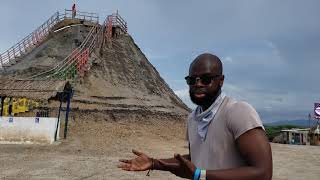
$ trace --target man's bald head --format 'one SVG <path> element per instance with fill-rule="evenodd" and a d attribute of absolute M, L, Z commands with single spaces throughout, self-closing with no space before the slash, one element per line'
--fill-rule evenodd
<path fill-rule="evenodd" d="M 223 71 L 223 68 L 221 60 L 215 55 L 208 53 L 204 53 L 195 58 L 194 61 L 190 64 L 189 73 L 189 74 L 193 74 L 191 73 L 200 66 L 204 66 L 207 68 L 209 68 L 212 73 L 216 73 L 218 75 L 222 75 Z"/>
<path fill-rule="evenodd" d="M 189 85 L 189 92 L 192 102 L 200 106 L 204 109 L 207 109 L 215 100 L 219 95 L 221 93 L 221 89 L 223 85 L 224 79 L 222 64 L 220 59 L 216 55 L 205 53 L 198 56 L 191 64 L 189 70 L 189 76 L 186 77 L 187 82 Z M 188 82 L 189 79 L 189 84 Z"/>

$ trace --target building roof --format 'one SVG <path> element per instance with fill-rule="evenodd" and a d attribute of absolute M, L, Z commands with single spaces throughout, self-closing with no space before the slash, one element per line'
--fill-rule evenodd
<path fill-rule="evenodd" d="M 58 95 L 61 94 L 61 95 L 66 94 L 66 93 L 71 91 L 71 86 L 69 82 L 68 81 L 54 80 L 26 80 L 4 79 L 0 79 L 0 96 L 24 98 L 39 100 L 43 100 L 58 99 Z"/>
<path fill-rule="evenodd" d="M 300 133 L 307 132 L 311 129 L 310 128 L 306 128 L 304 129 L 285 129 L 280 131 L 283 132 L 291 132 Z"/>

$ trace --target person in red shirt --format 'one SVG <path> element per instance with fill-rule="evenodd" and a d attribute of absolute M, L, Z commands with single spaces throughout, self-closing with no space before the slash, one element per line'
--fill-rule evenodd
<path fill-rule="evenodd" d="M 72 9 L 72 18 L 75 18 L 76 14 L 76 6 L 77 5 L 73 4 Z"/>

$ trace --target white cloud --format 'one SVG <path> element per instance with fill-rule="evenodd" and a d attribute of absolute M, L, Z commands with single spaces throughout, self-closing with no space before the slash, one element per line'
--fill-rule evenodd
<path fill-rule="evenodd" d="M 226 93 L 226 94 L 239 100 L 242 100 L 247 102 L 254 106 L 261 116 L 265 118 L 264 121 L 268 121 L 284 119 L 301 119 L 305 118 L 305 114 L 312 110 L 312 104 L 310 104 L 308 98 L 317 96 L 315 95 L 304 92 L 277 91 L 271 91 L 267 89 L 259 89 L 258 87 L 250 86 L 244 87 L 242 86 L 225 83 L 223 89 Z"/>
<path fill-rule="evenodd" d="M 269 47 L 271 49 L 272 53 L 275 57 L 274 59 L 277 60 L 282 60 L 279 49 L 277 48 L 275 44 L 271 41 L 269 40 L 265 40 L 265 42 L 268 48 Z"/>
<path fill-rule="evenodd" d="M 223 90 L 227 95 L 234 98 L 238 100 L 245 101 L 252 105 L 259 113 L 262 118 L 263 116 L 263 121 L 270 121 L 274 120 L 274 117 L 271 117 L 270 114 L 277 114 L 281 113 L 282 119 L 297 119 L 301 117 L 296 114 L 295 111 L 301 112 L 301 108 L 296 106 L 299 104 L 305 106 L 307 105 L 302 103 L 304 102 L 300 102 L 296 96 L 302 96 L 297 94 L 282 92 L 269 92 L 265 90 L 258 89 L 253 86 L 249 87 L 244 87 L 237 85 L 226 83 L 224 83 Z M 188 106 L 193 109 L 197 106 L 191 102 L 189 95 L 189 91 L 188 87 L 183 89 L 175 90 L 175 94 Z M 268 116 L 265 115 L 268 114 Z"/>
<path fill-rule="evenodd" d="M 189 89 L 181 89 L 179 90 L 175 90 L 174 92 L 186 105 L 192 109 L 193 109 L 196 107 L 195 103 L 194 105 L 190 99 L 189 93 Z"/>
<path fill-rule="evenodd" d="M 226 62 L 231 63 L 233 62 L 233 59 L 229 56 L 224 57 L 220 58 L 222 59 L 222 62 Z"/>
<path fill-rule="evenodd" d="M 183 90 L 178 90 L 174 91 L 175 94 L 180 97 L 189 97 L 189 90 L 187 89 L 181 89 Z"/>

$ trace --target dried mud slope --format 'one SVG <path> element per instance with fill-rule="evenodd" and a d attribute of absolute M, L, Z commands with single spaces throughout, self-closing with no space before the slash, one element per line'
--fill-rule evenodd
<path fill-rule="evenodd" d="M 186 115 L 190 109 L 175 95 L 166 82 L 162 79 L 157 71 L 147 59 L 131 37 L 130 35 L 122 35 L 108 43 L 100 52 L 93 55 L 91 59 L 91 68 L 82 82 L 76 85 L 76 92 L 74 97 L 74 101 L 81 104 L 80 107 L 85 103 L 89 104 L 94 103 L 103 105 L 104 106 L 96 107 L 92 104 L 90 108 L 107 109 L 138 111 L 148 111 L 154 113 L 159 112 Z"/>
<path fill-rule="evenodd" d="M 190 109 L 178 98 L 147 59 L 130 35 L 126 34 L 113 39 L 109 42 L 101 49 L 97 49 L 91 54 L 90 61 L 90 69 L 83 79 L 77 81 L 74 85 L 75 91 L 72 104 L 72 108 L 75 110 L 96 112 L 97 111 L 105 111 L 125 113 L 152 114 L 160 114 L 179 115 L 186 116 Z M 6 69 L 6 72 L 1 72 L 0 76 L 14 78 L 24 78 L 29 76 L 52 68 L 70 54 L 77 43 L 82 42 L 90 30 L 90 26 L 81 25 L 64 29 L 55 33 L 51 33 L 47 39 L 25 56 L 16 64 Z M 56 104 L 51 105 L 56 107 Z"/>

